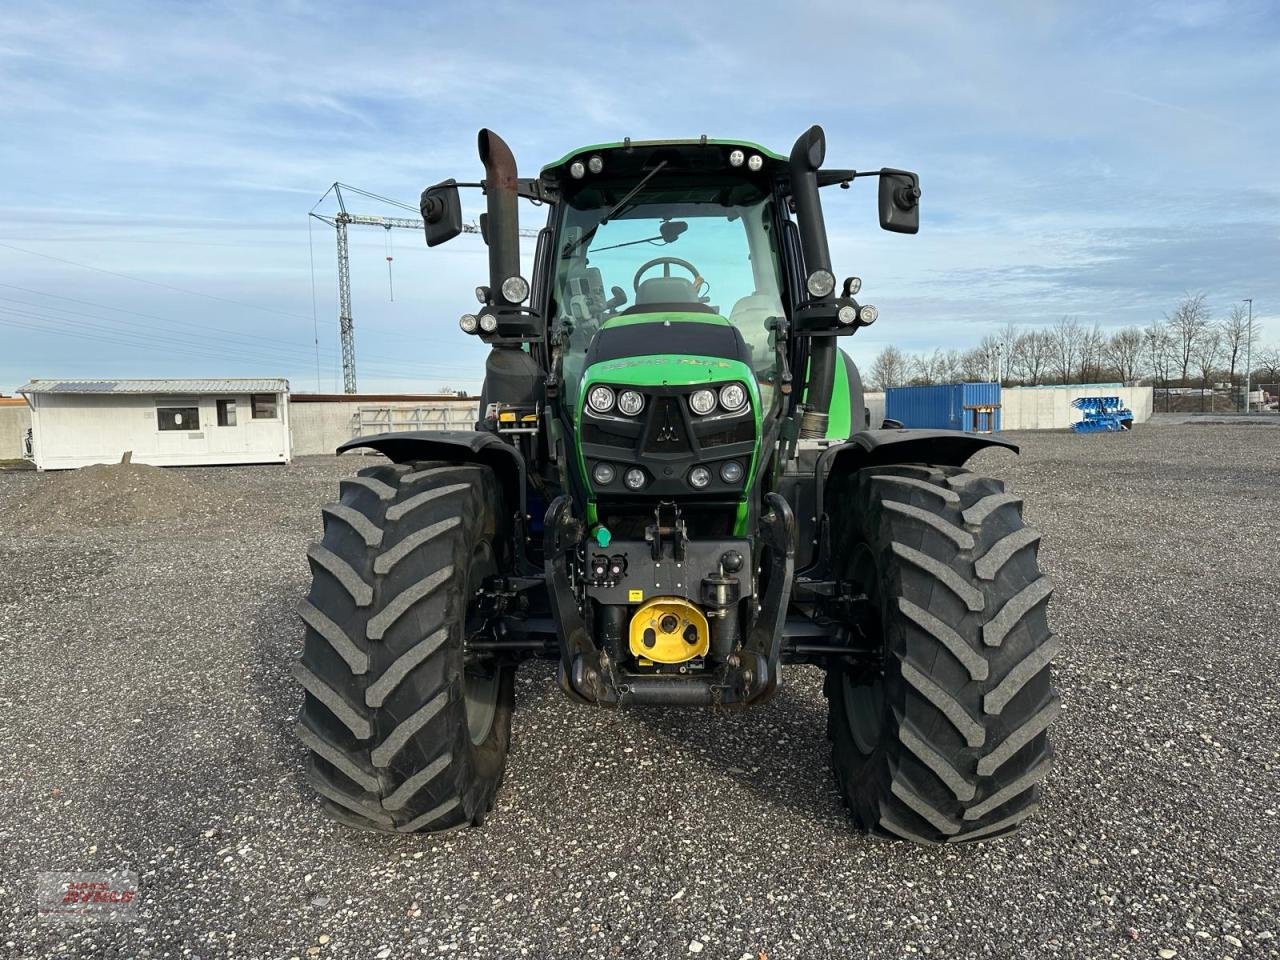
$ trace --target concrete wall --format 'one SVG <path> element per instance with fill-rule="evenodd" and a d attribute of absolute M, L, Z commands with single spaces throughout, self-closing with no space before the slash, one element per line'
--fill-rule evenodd
<path fill-rule="evenodd" d="M 290 407 L 294 456 L 332 454 L 338 446 L 354 437 L 392 431 L 441 429 L 470 430 L 478 416 L 478 400 L 434 401 L 422 403 L 371 403 L 367 400 L 355 401 L 291 402 Z"/>
<path fill-rule="evenodd" d="M 1077 397 L 1104 395 L 1118 396 L 1123 404 L 1133 411 L 1135 423 L 1143 423 L 1150 419 L 1153 407 L 1153 390 L 1150 386 L 1130 387 L 1102 387 L 1086 385 L 1032 387 L 1006 387 L 1001 390 L 1001 421 L 1003 430 L 1065 429 L 1083 418 L 1070 402 Z M 884 418 L 885 406 L 885 393 L 876 392 L 865 394 L 865 402 L 870 411 L 872 428 L 878 428 Z"/>
<path fill-rule="evenodd" d="M 1135 423 L 1143 423 L 1150 419 L 1153 406 L 1153 391 L 1151 387 L 1100 387 L 1085 385 L 1067 385 L 1042 387 L 1004 388 L 1001 392 L 1002 429 L 1006 430 L 1065 429 L 1082 419 L 1081 413 L 1071 406 L 1071 401 L 1079 397 L 1094 396 L 1118 396 L 1122 404 L 1132 410 Z"/>
<path fill-rule="evenodd" d="M 23 446 L 23 439 L 27 430 L 31 425 L 30 409 L 25 404 L 17 405 L 5 403 L 0 405 L 0 460 L 22 459 L 24 453 Z"/>

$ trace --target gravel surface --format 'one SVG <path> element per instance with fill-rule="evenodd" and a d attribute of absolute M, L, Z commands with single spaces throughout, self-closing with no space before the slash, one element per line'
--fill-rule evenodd
<path fill-rule="evenodd" d="M 323 819 L 301 774 L 304 752 L 289 733 L 300 695 L 285 670 L 302 645 L 293 607 L 308 585 L 303 549 L 319 533 L 319 507 L 361 460 L 315 458 L 284 467 L 183 470 L 220 508 L 184 520 L 36 535 L 20 530 L 11 507 L 58 477 L 0 473 L 0 957 L 731 957 L 1245 957 L 1280 956 L 1280 708 L 1275 657 L 1280 608 L 1280 435 L 1257 429 L 1169 426 L 1120 435 L 1022 434 L 1023 457 L 985 451 L 974 462 L 1025 496 L 1027 518 L 1045 532 L 1041 558 L 1058 585 L 1050 616 L 1066 647 L 1056 674 L 1066 708 L 1054 731 L 1059 756 L 1041 814 L 1015 839 L 939 850 L 869 839 L 851 830 L 831 777 L 819 672 L 792 667 L 775 702 L 732 718 L 697 712 L 612 713 L 570 705 L 545 663 L 520 670 L 509 772 L 495 812 L 482 830 L 399 838 L 359 834 Z M 74 926 L 38 919 L 33 904 L 36 871 L 132 869 L 141 876 L 141 905 L 135 920 Z"/>

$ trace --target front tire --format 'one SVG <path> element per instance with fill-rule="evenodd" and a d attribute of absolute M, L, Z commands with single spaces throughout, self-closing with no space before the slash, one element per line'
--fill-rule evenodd
<path fill-rule="evenodd" d="M 501 496 L 492 470 L 483 466 L 420 462 L 372 467 L 341 483 L 340 502 L 323 507 L 324 539 L 307 552 L 313 575 L 311 591 L 298 609 L 306 627 L 303 655 L 293 671 L 306 693 L 295 733 L 311 753 L 307 774 L 330 817 L 363 829 L 398 832 L 441 831 L 481 823 L 492 807 L 505 767 L 513 699 L 513 667 L 467 654 L 467 637 L 484 634 L 484 608 L 476 595 L 486 577 L 497 572 L 502 558 L 497 509 Z"/>
<path fill-rule="evenodd" d="M 834 519 L 847 581 L 871 599 L 883 645 L 879 665 L 830 666 L 824 687 L 830 702 L 829 729 L 837 780 L 854 819 L 868 832 L 929 844 L 983 840 L 1009 833 L 1036 810 L 1052 753 L 1045 731 L 1061 708 L 1051 684 L 1049 663 L 1058 652 L 1058 641 L 1049 630 L 1045 606 L 1052 589 L 1037 565 L 1039 535 L 1022 524 L 1020 500 L 1004 492 L 1002 483 L 956 468 L 898 466 L 866 469 L 845 479 L 841 500 L 846 509 Z"/>

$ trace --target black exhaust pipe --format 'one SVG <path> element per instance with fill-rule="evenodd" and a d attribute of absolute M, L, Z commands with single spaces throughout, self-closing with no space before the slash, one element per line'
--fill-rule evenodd
<path fill-rule="evenodd" d="M 514 155 L 504 140 L 491 130 L 482 129 L 478 136 L 479 157 L 485 169 L 484 185 L 487 205 L 485 232 L 489 256 L 490 300 L 494 303 L 501 303 L 501 290 L 504 280 L 520 275 L 518 216 L 517 171 Z"/>
<path fill-rule="evenodd" d="M 825 134 L 820 126 L 814 125 L 797 139 L 789 156 L 792 195 L 796 208 L 806 278 L 818 270 L 833 271 L 819 192 L 817 173 L 825 158 Z M 801 424 L 801 438 L 822 438 L 826 435 L 835 374 L 836 345 L 834 337 L 812 337 L 805 409 Z"/>

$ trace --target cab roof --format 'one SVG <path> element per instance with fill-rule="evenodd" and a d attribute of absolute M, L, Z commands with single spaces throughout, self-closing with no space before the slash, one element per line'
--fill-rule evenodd
<path fill-rule="evenodd" d="M 754 142 L 743 140 L 717 139 L 704 136 L 699 138 L 659 140 L 630 140 L 590 145 L 570 151 L 559 159 L 544 166 L 541 171 L 542 176 L 555 176 L 567 167 L 573 160 L 581 160 L 585 163 L 591 155 L 601 155 L 607 162 L 608 154 L 622 152 L 629 153 L 641 151 L 646 153 L 665 148 L 683 149 L 705 147 L 720 148 L 740 148 L 746 153 L 756 153 L 771 162 L 786 162 L 786 158 Z"/>

